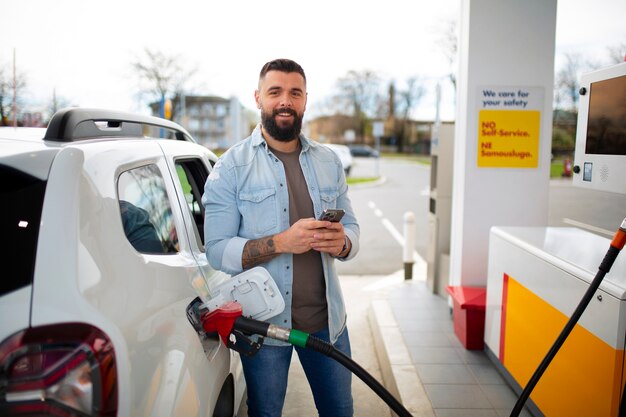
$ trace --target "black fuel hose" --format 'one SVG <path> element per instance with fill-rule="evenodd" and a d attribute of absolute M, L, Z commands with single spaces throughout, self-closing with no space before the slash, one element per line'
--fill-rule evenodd
<path fill-rule="evenodd" d="M 247 334 L 255 334 L 287 342 L 297 346 L 311 349 L 335 360 L 349 370 L 366 384 L 400 417 L 412 417 L 411 413 L 379 382 L 374 378 L 362 367 L 348 356 L 334 347 L 332 344 L 303 332 L 297 330 L 284 328 L 241 316 L 236 319 L 233 328 Z"/>
<path fill-rule="evenodd" d="M 598 268 L 599 270 L 570 318 L 552 346 L 530 379 L 517 401 L 509 417 L 518 417 L 532 391 L 555 356 L 573 329 L 596 292 L 605 276 L 609 272 L 619 253 L 624 246 L 626 239 L 626 218 L 616 233 L 605 256 Z"/>

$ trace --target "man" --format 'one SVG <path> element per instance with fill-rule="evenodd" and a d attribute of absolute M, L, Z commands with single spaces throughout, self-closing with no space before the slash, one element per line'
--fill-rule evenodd
<path fill-rule="evenodd" d="M 305 72 L 296 62 L 284 58 L 268 62 L 262 67 L 255 96 L 262 120 L 250 136 L 227 151 L 217 163 L 207 181 L 203 198 L 206 214 L 205 229 L 207 257 L 212 267 L 234 275 L 259 264 L 265 267 L 275 280 L 285 300 L 285 311 L 269 321 L 279 326 L 301 330 L 331 343 L 345 354 L 350 355 L 350 345 L 346 323 L 346 311 L 333 260 L 351 260 L 358 251 L 359 228 L 347 194 L 347 186 L 342 165 L 332 150 L 308 139 L 300 133 L 307 100 Z M 249 416 L 281 416 L 293 346 L 274 340 L 267 340 L 255 357 L 241 357 L 247 386 Z M 352 416 L 351 373 L 341 365 L 319 353 L 295 347 L 309 382 L 319 415 L 327 417 Z M 317 221 L 323 210 L 328 208 L 344 208 L 345 214 L 341 222 Z"/>

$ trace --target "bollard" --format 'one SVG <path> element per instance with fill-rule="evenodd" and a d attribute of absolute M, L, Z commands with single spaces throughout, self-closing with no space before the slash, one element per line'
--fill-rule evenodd
<path fill-rule="evenodd" d="M 415 217 L 414 213 L 409 211 L 404 213 L 404 244 L 403 253 L 404 271 L 405 280 L 412 279 L 413 272 L 415 239 Z"/>

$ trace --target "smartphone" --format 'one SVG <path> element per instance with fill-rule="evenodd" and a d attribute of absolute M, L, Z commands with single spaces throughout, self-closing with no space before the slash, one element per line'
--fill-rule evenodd
<path fill-rule="evenodd" d="M 341 209 L 325 209 L 319 219 L 320 220 L 324 220 L 334 222 L 339 222 L 345 213 L 345 210 Z"/>

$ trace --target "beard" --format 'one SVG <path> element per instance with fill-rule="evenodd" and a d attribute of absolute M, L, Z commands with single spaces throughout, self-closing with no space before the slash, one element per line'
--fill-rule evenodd
<path fill-rule="evenodd" d="M 272 110 L 271 114 L 261 109 L 262 126 L 272 138 L 282 142 L 289 142 L 298 138 L 300 134 L 302 126 L 303 115 L 298 115 L 295 110 L 289 108 L 287 109 Z M 294 116 L 294 121 L 290 124 L 286 126 L 281 126 L 276 122 L 276 117 L 279 112 L 285 113 L 286 112 Z"/>

